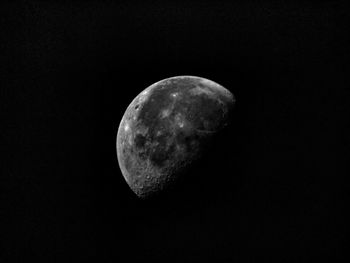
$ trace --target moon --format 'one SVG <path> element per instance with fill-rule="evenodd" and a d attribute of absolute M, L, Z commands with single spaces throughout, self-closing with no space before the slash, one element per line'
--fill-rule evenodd
<path fill-rule="evenodd" d="M 116 142 L 117 154 L 118 161 L 122 174 L 132 191 L 140 198 L 146 198 L 162 192 L 172 186 L 181 178 L 186 182 L 186 170 L 202 156 L 204 149 L 208 142 L 230 123 L 230 117 L 235 101 L 234 95 L 228 90 L 217 83 L 205 78 L 194 76 L 176 76 L 158 81 L 141 92 L 128 106 L 119 125 Z"/>

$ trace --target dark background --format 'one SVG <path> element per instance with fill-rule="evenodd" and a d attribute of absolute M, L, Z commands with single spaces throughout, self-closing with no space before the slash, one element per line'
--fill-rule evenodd
<path fill-rule="evenodd" d="M 0 258 L 1 262 L 90 262 L 114 262 L 127 256 L 127 262 L 234 262 L 307 262 L 319 260 L 335 261 L 343 257 L 345 246 L 345 193 L 348 189 L 343 174 L 348 156 L 349 138 L 345 128 L 349 123 L 349 77 L 348 8 L 341 2 L 311 2 L 303 3 L 246 1 L 205 3 L 201 2 L 178 3 L 174 1 L 113 3 L 92 1 L 60 4 L 52 2 L 27 1 L 20 4 L 1 4 L 0 13 L 1 50 L 0 77 L 0 153 Z M 212 154 L 192 172 L 199 178 L 175 195 L 148 202 L 138 200 L 125 183 L 118 166 L 115 147 L 117 128 L 127 106 L 136 95 L 154 82 L 176 75 L 193 75 L 205 77 L 222 84 L 236 96 L 237 102 L 231 125 L 212 150 Z"/>

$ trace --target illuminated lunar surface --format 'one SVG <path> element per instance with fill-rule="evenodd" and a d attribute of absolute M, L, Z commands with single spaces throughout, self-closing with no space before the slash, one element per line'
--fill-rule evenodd
<path fill-rule="evenodd" d="M 170 186 L 175 184 L 181 177 L 186 181 L 186 171 L 195 161 L 199 160 L 207 143 L 229 124 L 230 115 L 235 103 L 234 95 L 222 86 L 208 79 L 192 76 L 176 76 L 159 81 L 142 91 L 129 105 L 120 123 L 117 136 L 117 157 L 122 174 L 132 191 L 141 198 L 146 198 L 162 192 Z"/>

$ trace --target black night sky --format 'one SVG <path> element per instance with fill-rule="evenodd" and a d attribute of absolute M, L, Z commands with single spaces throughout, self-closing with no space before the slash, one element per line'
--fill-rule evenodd
<path fill-rule="evenodd" d="M 349 101 L 350 97 L 348 8 L 341 2 L 326 1 L 301 3 L 252 1 L 225 2 L 179 1 L 128 1 L 118 4 L 107 1 L 66 2 L 24 1 L 20 4 L 10 3 L 0 5 L 0 148 L 2 157 L 0 163 L 0 262 L 290 262 L 339 261 L 345 253 L 345 196 L 349 189 L 345 182 L 345 168 L 349 155 Z M 231 91 L 237 99 L 231 125 L 212 148 L 209 156 L 190 173 L 196 176 L 178 193 L 154 201 L 140 201 L 129 189 L 118 167 L 115 145 L 117 129 L 126 108 L 135 96 L 148 86 L 159 80 L 178 75 L 196 75 L 216 81 Z"/>

